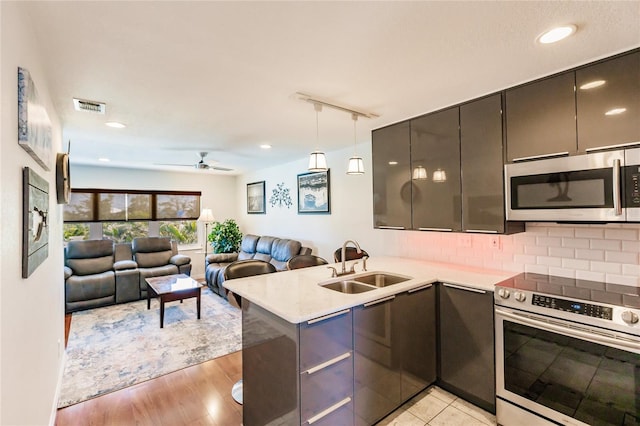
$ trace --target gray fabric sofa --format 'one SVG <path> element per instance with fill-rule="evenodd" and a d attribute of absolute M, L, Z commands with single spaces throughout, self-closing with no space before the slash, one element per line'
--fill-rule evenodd
<path fill-rule="evenodd" d="M 207 284 L 212 291 L 222 297 L 226 298 L 226 292 L 223 286 L 224 278 L 224 271 L 226 266 L 236 261 L 252 259 L 261 260 L 270 263 L 275 266 L 277 271 L 282 271 L 287 269 L 287 261 L 294 256 L 304 254 L 310 254 L 312 250 L 308 247 L 304 247 L 299 241 L 268 236 L 260 236 L 248 234 L 241 240 L 240 253 L 211 254 L 206 257 L 205 262 L 205 276 Z"/>
<path fill-rule="evenodd" d="M 167 238 L 150 237 L 134 239 L 133 243 L 114 244 L 112 240 L 98 240 L 70 241 L 65 249 L 65 313 L 147 298 L 147 287 L 145 278 L 180 273 L 191 275 L 191 259 L 187 256 L 178 254 L 176 243 Z"/>

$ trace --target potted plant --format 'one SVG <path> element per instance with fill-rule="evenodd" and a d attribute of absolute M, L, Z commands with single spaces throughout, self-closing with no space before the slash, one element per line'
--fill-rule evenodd
<path fill-rule="evenodd" d="M 231 219 L 227 219 L 222 222 L 214 222 L 213 227 L 207 238 L 213 249 L 214 253 L 230 253 L 237 252 L 239 249 L 242 237 L 243 236 L 235 220 Z"/>

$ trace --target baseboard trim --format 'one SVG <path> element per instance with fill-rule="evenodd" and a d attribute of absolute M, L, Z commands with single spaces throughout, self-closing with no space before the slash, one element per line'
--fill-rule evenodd
<path fill-rule="evenodd" d="M 58 407 L 58 402 L 60 395 L 62 384 L 63 375 L 65 368 L 67 358 L 66 355 L 66 348 L 63 344 L 61 351 L 62 350 L 61 362 L 57 382 L 56 389 L 54 395 L 52 406 L 52 410 L 50 415 L 49 426 L 55 426 L 56 419 Z"/>

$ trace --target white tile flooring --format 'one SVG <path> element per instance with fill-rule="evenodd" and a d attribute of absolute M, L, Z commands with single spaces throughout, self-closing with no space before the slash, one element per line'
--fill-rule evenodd
<path fill-rule="evenodd" d="M 483 426 L 489 425 L 493 426 L 497 425 L 495 416 L 440 388 L 432 386 L 419 394 L 381 421 L 377 425 L 386 426 Z"/>

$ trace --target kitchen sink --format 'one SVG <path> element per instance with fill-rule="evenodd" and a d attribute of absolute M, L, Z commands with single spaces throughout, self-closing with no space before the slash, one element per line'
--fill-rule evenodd
<path fill-rule="evenodd" d="M 407 281 L 413 278 L 410 277 L 381 272 L 376 272 L 368 274 L 359 276 L 351 278 L 356 282 L 371 285 L 377 287 L 384 287 L 395 284 Z"/>
<path fill-rule="evenodd" d="M 376 288 L 370 285 L 365 284 L 351 280 L 341 280 L 339 281 L 331 282 L 327 284 L 319 284 L 323 287 L 336 291 L 349 294 L 354 294 L 369 291 L 376 289 Z"/>

